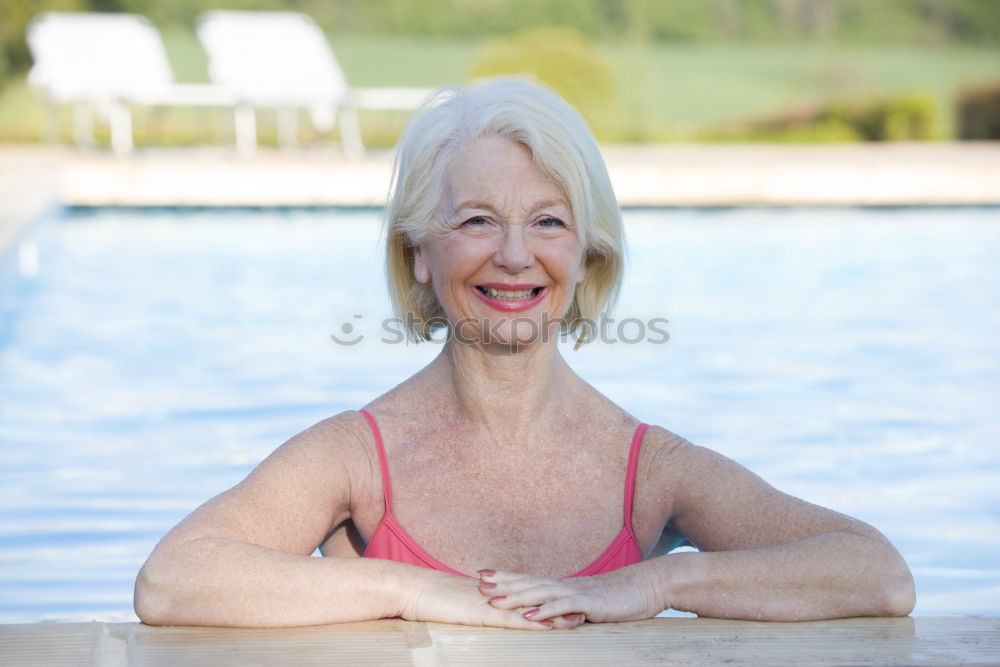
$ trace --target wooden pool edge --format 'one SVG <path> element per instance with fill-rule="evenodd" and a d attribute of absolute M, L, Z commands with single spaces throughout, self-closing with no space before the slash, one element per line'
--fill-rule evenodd
<path fill-rule="evenodd" d="M 0 665 L 91 665 L 102 667 L 125 665 L 180 664 L 189 665 L 302 664 L 469 665 L 518 663 L 592 665 L 707 664 L 1000 664 L 1000 617 L 919 617 L 865 618 L 796 623 L 770 623 L 691 618 L 657 618 L 640 622 L 613 624 L 588 624 L 572 631 L 527 632 L 391 620 L 314 627 L 262 630 L 224 628 L 152 627 L 136 623 L 88 623 L 0 625 Z"/>

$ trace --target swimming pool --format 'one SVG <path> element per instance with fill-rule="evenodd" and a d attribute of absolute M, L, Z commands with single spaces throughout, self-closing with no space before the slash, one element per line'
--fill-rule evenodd
<path fill-rule="evenodd" d="M 392 343 L 383 320 L 390 315 L 382 279 L 376 210 L 201 211 L 96 209 L 73 211 L 38 225 L 22 250 L 0 263 L 0 622 L 97 619 L 130 620 L 134 573 L 163 532 L 199 503 L 242 478 L 266 454 L 295 432 L 337 411 L 358 407 L 425 364 L 439 346 Z M 918 614 L 1000 613 L 1000 419 L 1000 223 L 997 208 L 923 209 L 751 209 L 626 211 L 631 263 L 613 329 L 630 318 L 615 342 L 595 342 L 566 356 L 582 376 L 643 420 L 656 422 L 742 462 L 783 490 L 865 519 L 884 531 L 904 553 L 918 580 Z M 640 336 L 639 328 L 654 317 L 668 319 L 669 341 Z M 357 345 L 337 345 L 329 336 L 347 331 Z"/>

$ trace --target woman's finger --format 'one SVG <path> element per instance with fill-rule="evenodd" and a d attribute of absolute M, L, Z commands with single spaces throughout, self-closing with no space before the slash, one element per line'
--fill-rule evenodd
<path fill-rule="evenodd" d="M 573 590 L 560 580 L 519 575 L 509 575 L 501 577 L 481 577 L 479 583 L 480 592 L 487 597 L 508 596 L 539 587 L 547 587 L 568 591 Z"/>
<path fill-rule="evenodd" d="M 573 611 L 560 616 L 551 612 L 552 606 L 546 607 L 541 603 L 525 606 L 505 596 L 496 596 L 487 600 L 488 604 L 494 608 L 518 614 L 527 620 L 535 622 L 552 623 L 553 629 L 571 629 L 583 624 L 586 620 L 586 614 L 581 611 Z M 545 612 L 541 611 L 544 606 Z"/>
<path fill-rule="evenodd" d="M 571 595 L 549 601 L 526 613 L 526 619 L 539 622 L 547 620 L 552 620 L 560 624 L 573 624 L 572 627 L 584 623 L 588 612 L 586 597 L 579 595 Z"/>
<path fill-rule="evenodd" d="M 481 589 L 481 592 L 488 591 L 490 599 L 500 598 L 498 607 L 509 609 L 528 606 L 537 606 L 554 599 L 562 598 L 578 592 L 574 587 L 565 584 L 543 580 L 541 583 L 530 582 L 524 583 L 516 582 L 500 585 L 492 589 Z"/>
<path fill-rule="evenodd" d="M 482 569 L 476 572 L 481 580 L 494 582 L 496 583 L 524 578 L 531 576 L 521 573 L 517 573 L 492 569 Z"/>
<path fill-rule="evenodd" d="M 537 620 L 524 616 L 525 609 L 516 609 L 510 610 L 500 609 L 485 603 L 485 609 L 474 620 L 475 624 L 493 627 L 500 627 L 510 629 L 523 629 L 541 631 L 564 626 L 563 622 L 558 623 L 551 619 L 541 619 Z"/>
<path fill-rule="evenodd" d="M 507 584 L 522 581 L 532 581 L 536 582 L 545 581 L 556 581 L 558 580 L 521 573 L 501 571 L 490 569 L 484 569 L 477 572 L 480 582 L 491 583 L 497 585 Z"/>
<path fill-rule="evenodd" d="M 586 622 L 586 615 L 582 613 L 572 613 L 550 619 L 554 623 L 553 627 L 557 629 L 572 629 L 578 627 Z"/>
<path fill-rule="evenodd" d="M 484 624 L 496 627 L 501 627 L 509 629 L 522 629 L 540 631 L 547 630 L 563 626 L 564 622 L 558 622 L 552 619 L 542 619 L 538 621 L 524 618 L 522 614 L 512 612 L 499 618 L 497 622 L 488 622 Z"/>
<path fill-rule="evenodd" d="M 551 623 L 553 628 L 560 629 L 571 629 L 583 624 L 586 620 L 586 614 L 579 612 L 575 612 L 558 615 L 554 615 L 548 618 L 542 617 L 548 615 L 552 611 L 543 611 L 544 605 L 543 608 L 537 608 L 529 610 L 531 620 L 536 621 L 542 624 L 547 624 Z"/>

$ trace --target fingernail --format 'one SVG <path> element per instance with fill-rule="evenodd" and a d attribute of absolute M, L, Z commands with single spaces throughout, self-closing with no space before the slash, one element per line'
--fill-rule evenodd
<path fill-rule="evenodd" d="M 529 619 L 533 616 L 537 614 L 539 610 L 540 609 L 536 608 L 523 613 L 523 617 Z"/>
<path fill-rule="evenodd" d="M 502 600 L 506 599 L 507 596 L 495 596 L 490 598 L 489 598 L 488 602 L 491 603 Z"/>
<path fill-rule="evenodd" d="M 570 614 L 567 614 L 562 617 L 568 622 L 573 623 L 583 620 L 584 614 L 580 613 L 574 613 Z"/>
<path fill-rule="evenodd" d="M 540 621 L 538 623 L 546 627 L 552 627 L 555 623 L 551 620 L 548 619 Z"/>
<path fill-rule="evenodd" d="M 496 571 L 491 569 L 482 569 L 477 571 L 477 573 L 481 576 L 494 576 L 496 573 Z"/>
<path fill-rule="evenodd" d="M 488 589 L 492 589 L 496 587 L 496 583 L 490 582 L 480 581 L 479 586 L 482 588 Z"/>

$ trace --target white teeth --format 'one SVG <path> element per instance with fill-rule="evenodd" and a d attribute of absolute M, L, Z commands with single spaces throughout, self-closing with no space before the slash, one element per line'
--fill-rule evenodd
<path fill-rule="evenodd" d="M 485 288 L 489 295 L 495 298 L 510 300 L 514 300 L 525 299 L 529 297 L 533 294 L 534 289 L 510 290 L 502 290 L 490 287 Z"/>

